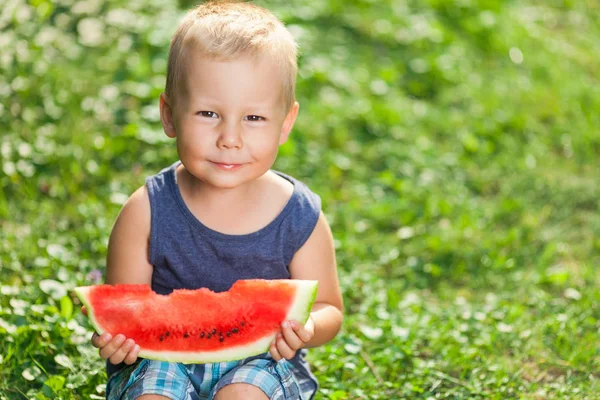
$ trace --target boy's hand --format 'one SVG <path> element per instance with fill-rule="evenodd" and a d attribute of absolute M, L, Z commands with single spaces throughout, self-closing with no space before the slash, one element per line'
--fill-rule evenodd
<path fill-rule="evenodd" d="M 140 347 L 131 339 L 126 339 L 124 335 L 120 334 L 116 335 L 114 339 L 110 333 L 106 333 L 99 335 L 94 331 L 91 341 L 93 346 L 99 349 L 99 353 L 102 358 L 107 359 L 113 364 L 117 364 L 124 362 L 129 365 L 136 362 Z M 84 305 L 82 308 L 82 313 L 87 316 L 87 312 Z"/>
<path fill-rule="evenodd" d="M 276 362 L 284 358 L 289 360 L 293 358 L 297 350 L 302 348 L 314 337 L 314 322 L 310 316 L 305 326 L 295 321 L 284 321 L 282 324 L 282 329 L 272 343 L 269 352 Z"/>

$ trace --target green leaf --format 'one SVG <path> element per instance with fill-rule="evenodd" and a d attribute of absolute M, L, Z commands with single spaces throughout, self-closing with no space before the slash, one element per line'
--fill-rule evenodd
<path fill-rule="evenodd" d="M 70 297 L 69 296 L 65 296 L 61 298 L 60 302 L 60 306 L 61 314 L 66 320 L 70 320 L 72 316 L 73 312 L 73 303 Z"/>
<path fill-rule="evenodd" d="M 340 390 L 336 390 L 336 391 L 330 394 L 329 397 L 330 400 L 339 400 L 346 399 L 348 398 L 348 394 L 346 391 Z"/>
<path fill-rule="evenodd" d="M 47 396 L 51 396 L 51 395 L 59 392 L 64 387 L 66 379 L 62 376 L 57 375 L 53 375 L 48 379 L 44 382 L 43 393 Z"/>

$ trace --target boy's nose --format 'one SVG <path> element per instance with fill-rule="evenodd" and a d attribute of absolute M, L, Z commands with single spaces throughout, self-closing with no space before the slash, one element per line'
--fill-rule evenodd
<path fill-rule="evenodd" d="M 217 143 L 218 148 L 223 149 L 238 149 L 242 148 L 243 143 L 242 141 L 241 130 L 239 126 L 225 126 L 221 132 L 218 138 Z"/>

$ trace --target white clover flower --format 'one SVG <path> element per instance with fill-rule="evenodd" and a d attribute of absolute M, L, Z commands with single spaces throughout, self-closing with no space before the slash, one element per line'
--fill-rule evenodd
<path fill-rule="evenodd" d="M 109 11 L 106 17 L 107 24 L 118 27 L 123 28 L 130 28 L 136 26 L 138 18 L 134 13 L 129 10 L 125 9 L 114 9 Z"/>
<path fill-rule="evenodd" d="M 79 1 L 72 7 L 71 12 L 75 14 L 88 14 L 90 15 L 97 14 L 101 7 L 100 1 L 96 0 L 88 0 L 86 1 Z"/>
<path fill-rule="evenodd" d="M 92 18 L 85 18 L 78 22 L 77 29 L 78 33 L 80 37 L 80 42 L 84 45 L 91 47 L 95 47 L 101 45 L 103 41 L 104 33 L 104 25 L 100 20 Z"/>

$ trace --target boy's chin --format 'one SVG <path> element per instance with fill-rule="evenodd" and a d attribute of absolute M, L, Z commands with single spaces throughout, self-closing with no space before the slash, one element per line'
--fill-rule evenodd
<path fill-rule="evenodd" d="M 228 189 L 234 189 L 244 185 L 253 180 L 251 177 L 246 176 L 246 174 L 238 173 L 242 171 L 229 172 L 217 171 L 215 172 L 203 177 L 202 181 L 214 188 L 227 190 Z"/>

